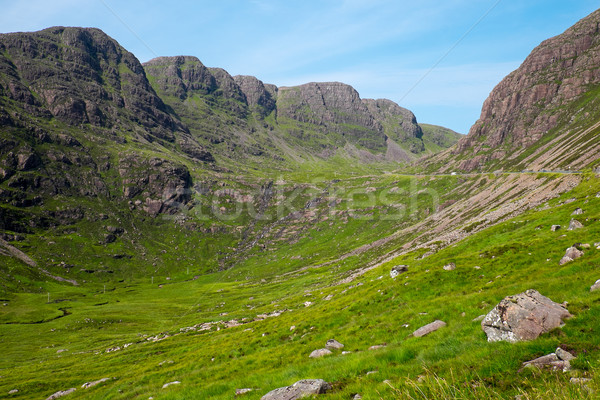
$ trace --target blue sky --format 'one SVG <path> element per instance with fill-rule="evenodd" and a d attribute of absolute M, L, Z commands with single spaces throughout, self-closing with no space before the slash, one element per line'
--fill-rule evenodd
<path fill-rule="evenodd" d="M 67 0 L 0 0 L 0 32 L 33 31 L 56 25 L 98 27 L 116 39 L 143 62 L 156 56 L 171 55 L 196 55 L 206 66 L 223 68 L 232 74 L 254 75 L 266 83 L 287 86 L 314 81 L 341 81 L 354 86 L 363 98 L 388 98 L 413 111 L 419 122 L 439 124 L 466 134 L 479 116 L 483 102 L 495 85 L 522 62 L 535 46 L 545 39 L 557 35 L 599 7 L 598 0 L 336 0 L 259 0 L 167 1 Z"/>

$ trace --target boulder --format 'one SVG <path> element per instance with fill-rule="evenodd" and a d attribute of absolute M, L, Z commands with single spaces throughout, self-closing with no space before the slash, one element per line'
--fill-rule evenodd
<path fill-rule="evenodd" d="M 398 265 L 391 268 L 390 275 L 392 279 L 403 273 L 408 271 L 408 266 L 406 265 Z"/>
<path fill-rule="evenodd" d="M 561 229 L 561 225 L 552 225 L 551 227 L 551 231 L 553 232 L 557 231 Z"/>
<path fill-rule="evenodd" d="M 261 397 L 261 400 L 296 400 L 308 396 L 327 393 L 326 392 L 331 389 L 331 385 L 322 379 L 309 379 L 299 381 L 290 386 L 279 388 L 267 393 Z"/>
<path fill-rule="evenodd" d="M 332 354 L 332 352 L 328 349 L 324 348 L 322 349 L 318 349 L 313 351 L 309 356 L 311 358 L 319 358 L 328 355 Z"/>
<path fill-rule="evenodd" d="M 568 230 L 573 230 L 580 229 L 584 227 L 582 223 L 575 219 L 572 219 L 569 224 Z"/>
<path fill-rule="evenodd" d="M 576 259 L 582 256 L 584 253 L 578 249 L 574 246 L 567 248 L 565 255 L 560 261 L 558 264 L 563 265 Z"/>
<path fill-rule="evenodd" d="M 450 263 L 445 265 L 444 265 L 443 269 L 447 271 L 451 271 L 455 269 L 456 269 L 456 267 L 455 263 Z"/>
<path fill-rule="evenodd" d="M 565 372 L 571 369 L 570 362 L 571 360 L 575 359 L 575 356 L 559 347 L 555 352 L 523 363 L 523 366 L 527 367 L 550 368 L 553 370 L 560 370 Z"/>
<path fill-rule="evenodd" d="M 414 331 L 412 335 L 416 337 L 420 337 L 424 336 L 441 328 L 446 326 L 447 324 L 441 320 L 437 320 L 433 322 L 422 327 L 421 327 L 415 331 Z"/>
<path fill-rule="evenodd" d="M 326 348 L 332 350 L 339 350 L 344 348 L 344 345 L 334 339 L 329 339 L 326 343 Z"/>
<path fill-rule="evenodd" d="M 590 287 L 590 291 L 592 291 L 592 292 L 600 289 L 600 279 L 598 280 Z"/>
<path fill-rule="evenodd" d="M 493 310 L 488 313 L 481 323 L 482 328 L 490 342 L 501 341 L 515 342 L 535 339 L 540 335 L 563 325 L 563 320 L 572 316 L 564 306 L 553 301 L 534 290 L 527 290 L 526 292 L 504 298 Z"/>
<path fill-rule="evenodd" d="M 580 208 L 576 208 L 572 214 L 573 215 L 579 215 L 583 214 L 583 210 Z"/>

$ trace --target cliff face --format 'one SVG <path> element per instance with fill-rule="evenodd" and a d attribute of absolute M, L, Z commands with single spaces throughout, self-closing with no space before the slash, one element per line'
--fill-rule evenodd
<path fill-rule="evenodd" d="M 545 136 L 555 135 L 557 129 L 568 130 L 581 110 L 571 107 L 595 90 L 600 83 L 600 9 L 582 20 L 559 36 L 546 40 L 533 50 L 520 67 L 509 75 L 497 85 L 483 105 L 481 116 L 470 130 L 468 136 L 459 141 L 454 154 L 471 153 L 476 159 L 464 160 L 461 167 L 468 170 L 483 167 L 486 163 L 511 157 L 516 160 L 519 152 L 540 144 Z"/>

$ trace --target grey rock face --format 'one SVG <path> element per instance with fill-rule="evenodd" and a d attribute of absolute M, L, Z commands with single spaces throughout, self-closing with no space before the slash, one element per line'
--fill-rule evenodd
<path fill-rule="evenodd" d="M 413 336 L 417 337 L 421 337 L 438 330 L 439 329 L 448 325 L 444 322 L 440 320 L 437 320 L 420 328 L 413 332 Z"/>
<path fill-rule="evenodd" d="M 563 325 L 563 320 L 572 316 L 566 308 L 544 296 L 535 290 L 527 290 L 526 292 L 504 298 L 481 322 L 482 328 L 488 337 L 488 341 L 503 341 L 514 342 L 535 339 L 541 334 Z"/>
<path fill-rule="evenodd" d="M 308 396 L 327 393 L 326 392 L 331 389 L 331 385 L 322 379 L 309 379 L 299 381 L 290 386 L 279 388 L 272 391 L 261 397 L 261 400 L 296 400 Z"/>

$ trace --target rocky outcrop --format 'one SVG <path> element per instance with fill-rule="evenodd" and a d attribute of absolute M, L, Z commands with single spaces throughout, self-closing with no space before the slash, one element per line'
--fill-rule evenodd
<path fill-rule="evenodd" d="M 279 388 L 272 391 L 261 397 L 261 400 L 296 400 L 313 395 L 324 394 L 331 389 L 331 385 L 322 379 L 308 379 L 299 381 L 290 386 Z"/>
<path fill-rule="evenodd" d="M 418 124 L 415 115 L 410 111 L 401 107 L 393 101 L 385 99 L 380 99 L 376 100 L 370 99 L 364 99 L 362 101 L 376 121 L 381 125 L 388 140 L 391 140 L 397 143 L 404 143 L 412 154 L 417 154 L 423 152 L 425 148 L 422 138 L 423 134 L 421 127 Z"/>
<path fill-rule="evenodd" d="M 366 106 L 361 100 L 358 92 L 350 86 L 339 82 L 313 83 L 315 82 L 293 87 L 281 87 L 278 92 L 277 105 L 278 119 L 287 118 L 300 122 L 323 127 L 341 134 L 351 141 L 370 149 L 385 149 L 385 136 L 381 124 L 377 122 Z"/>
<path fill-rule="evenodd" d="M 260 115 L 264 117 L 275 110 L 277 87 L 273 85 L 265 86 L 263 82 L 252 76 L 245 76 L 240 75 L 234 76 L 234 80 L 241 90 L 245 97 L 247 104 L 255 110 Z"/>
<path fill-rule="evenodd" d="M 520 67 L 505 78 L 497 85 L 483 105 L 480 119 L 473 125 L 467 137 L 460 140 L 454 151 L 455 154 L 469 154 L 469 158 L 461 164 L 462 169 L 468 170 L 483 167 L 486 162 L 496 159 L 512 158 L 536 143 L 561 123 L 565 130 L 579 118 L 586 118 L 586 113 L 582 112 L 579 116 L 571 115 L 582 111 L 570 106 L 589 90 L 600 84 L 600 74 L 597 67 L 600 62 L 600 32 L 598 28 L 600 20 L 600 9 L 585 18 L 559 36 L 546 40 L 533 50 Z M 549 163 L 542 161 L 537 164 L 553 167 L 571 165 L 565 155 L 557 158 Z M 590 151 L 592 155 L 597 149 L 588 142 L 580 151 Z M 549 157 L 541 152 L 533 156 L 540 158 Z M 477 156 L 482 156 L 475 164 L 471 161 Z M 504 150 L 498 151 L 501 146 Z"/>
<path fill-rule="evenodd" d="M 535 290 L 527 290 L 526 292 L 506 297 L 491 311 L 485 317 L 481 323 L 482 328 L 490 342 L 497 341 L 503 341 L 514 342 L 535 339 L 540 335 L 563 325 L 563 320 L 572 317 L 565 307 L 552 301 Z"/>
<path fill-rule="evenodd" d="M 190 201 L 192 194 L 192 180 L 188 169 L 183 165 L 159 158 L 144 159 L 134 155 L 127 155 L 120 160 L 119 171 L 123 184 L 123 196 L 128 199 L 139 199 L 145 203 L 144 210 L 155 217 L 158 213 L 173 212 Z"/>

